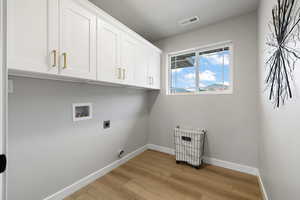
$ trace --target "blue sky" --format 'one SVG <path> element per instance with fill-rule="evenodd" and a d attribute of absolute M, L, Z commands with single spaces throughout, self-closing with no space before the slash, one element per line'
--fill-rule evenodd
<path fill-rule="evenodd" d="M 230 79 L 229 81 L 230 76 L 229 71 L 229 51 L 222 52 L 211 54 L 203 55 L 199 57 L 199 62 L 200 68 L 199 73 L 200 79 L 199 88 L 203 88 L 213 84 L 220 84 L 229 85 Z M 181 68 L 172 70 L 172 86 L 178 88 L 190 89 L 195 88 L 196 81 L 195 76 L 196 76 L 195 69 L 192 65 L 191 67 Z M 223 78 L 223 69 L 224 71 L 224 81 Z M 224 67 L 222 66 L 224 61 Z M 193 56 L 193 60 L 195 59 Z"/>

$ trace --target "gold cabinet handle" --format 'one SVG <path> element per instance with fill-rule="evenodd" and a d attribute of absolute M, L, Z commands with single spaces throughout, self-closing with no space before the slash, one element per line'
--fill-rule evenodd
<path fill-rule="evenodd" d="M 127 79 L 126 78 L 126 69 L 123 69 L 123 80 Z"/>
<path fill-rule="evenodd" d="M 121 68 L 117 68 L 118 72 L 118 79 L 122 79 L 121 69 L 122 70 Z"/>
<path fill-rule="evenodd" d="M 149 85 L 152 85 L 153 83 L 153 77 L 151 76 L 149 76 Z"/>
<path fill-rule="evenodd" d="M 63 58 L 63 64 L 64 62 L 63 66 L 63 69 L 66 69 L 67 67 L 67 53 L 64 53 L 62 54 Z"/>
<path fill-rule="evenodd" d="M 53 63 L 52 67 L 56 67 L 57 63 L 57 50 L 54 50 L 52 51 L 53 55 Z"/>

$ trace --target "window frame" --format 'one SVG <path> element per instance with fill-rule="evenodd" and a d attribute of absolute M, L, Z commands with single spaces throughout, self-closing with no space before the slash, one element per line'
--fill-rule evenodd
<path fill-rule="evenodd" d="M 226 41 L 224 42 L 223 42 L 207 45 L 179 51 L 169 53 L 166 55 L 167 65 L 166 70 L 167 68 L 166 78 L 167 82 L 166 83 L 166 94 L 171 96 L 184 95 L 210 95 L 229 94 L 233 94 L 234 84 L 234 46 L 232 41 Z M 171 90 L 172 73 L 171 72 L 171 57 L 175 56 L 179 56 L 184 54 L 195 53 L 196 57 L 196 65 L 199 66 L 198 61 L 199 63 L 199 53 L 202 52 L 216 49 L 221 48 L 226 48 L 224 47 L 228 47 L 230 56 L 229 57 L 229 77 L 230 75 L 229 87 L 227 90 L 221 91 L 203 91 L 201 92 L 197 90 L 196 92 L 192 92 L 184 93 L 186 92 L 178 93 L 172 93 Z M 196 83 L 200 84 L 199 83 L 199 76 L 196 76 Z M 199 67 L 196 67 L 196 74 L 199 74 Z"/>

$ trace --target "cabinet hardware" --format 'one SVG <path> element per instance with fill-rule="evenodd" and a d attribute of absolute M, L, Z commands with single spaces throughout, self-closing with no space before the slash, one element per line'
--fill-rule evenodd
<path fill-rule="evenodd" d="M 52 51 L 53 55 L 53 63 L 52 67 L 56 67 L 57 63 L 57 51 L 55 50 Z"/>
<path fill-rule="evenodd" d="M 154 81 L 153 77 L 151 76 L 149 76 L 149 85 L 153 85 Z"/>
<path fill-rule="evenodd" d="M 123 80 L 127 79 L 126 78 L 126 69 L 123 69 Z"/>
<path fill-rule="evenodd" d="M 122 70 L 121 68 L 117 68 L 118 72 L 118 79 L 122 79 L 121 69 Z"/>
<path fill-rule="evenodd" d="M 63 58 L 63 63 L 64 61 L 63 69 L 66 69 L 67 67 L 67 53 L 64 53 L 62 54 Z"/>

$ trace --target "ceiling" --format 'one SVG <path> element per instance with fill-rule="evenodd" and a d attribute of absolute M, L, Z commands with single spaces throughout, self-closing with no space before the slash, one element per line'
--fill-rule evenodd
<path fill-rule="evenodd" d="M 202 26 L 215 23 L 231 17 L 238 16 L 256 10 L 259 0 L 89 0 L 92 2 L 115 18 L 117 19 L 147 39 L 153 42 L 170 36 L 196 29 Z M 197 16 L 201 19 L 198 23 L 186 26 L 182 26 L 178 24 L 178 21 L 187 18 L 192 17 Z"/>

